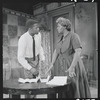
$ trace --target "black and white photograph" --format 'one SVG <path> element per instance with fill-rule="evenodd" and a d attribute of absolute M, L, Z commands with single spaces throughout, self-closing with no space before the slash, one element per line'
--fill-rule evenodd
<path fill-rule="evenodd" d="M 37 99 L 41 98 L 45 99 L 50 98 L 73 98 L 77 100 L 80 100 L 80 97 L 83 100 L 95 100 L 99 96 L 98 89 L 98 3 L 94 0 L 82 0 L 82 2 L 78 2 L 78 0 L 71 0 L 46 2 L 37 0 L 2 0 L 2 59 L 2 68 L 3 90 L 3 99 L 8 98 L 27 99 L 25 98 Z"/>

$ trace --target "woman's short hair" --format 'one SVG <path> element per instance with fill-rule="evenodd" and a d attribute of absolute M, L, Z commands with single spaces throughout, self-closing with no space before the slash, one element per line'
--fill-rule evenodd
<path fill-rule="evenodd" d="M 39 22 L 36 20 L 30 19 L 26 21 L 26 28 L 28 29 L 30 28 L 35 24 Z"/>
<path fill-rule="evenodd" d="M 56 23 L 58 23 L 65 27 L 67 27 L 65 28 L 69 31 L 71 31 L 71 24 L 70 20 L 62 17 L 59 17 L 56 21 Z"/>

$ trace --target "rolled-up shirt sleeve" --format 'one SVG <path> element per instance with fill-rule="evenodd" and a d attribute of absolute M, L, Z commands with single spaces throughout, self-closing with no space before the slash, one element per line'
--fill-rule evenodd
<path fill-rule="evenodd" d="M 19 41 L 18 42 L 18 54 L 17 59 L 18 57 L 18 62 L 26 69 L 30 70 L 32 67 L 33 66 L 30 66 L 25 58 L 24 54 L 25 56 L 26 43 L 25 38 L 24 37 L 20 37 Z"/>

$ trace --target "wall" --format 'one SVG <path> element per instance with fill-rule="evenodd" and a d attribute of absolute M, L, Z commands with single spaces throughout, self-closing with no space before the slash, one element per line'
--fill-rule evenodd
<path fill-rule="evenodd" d="M 96 37 L 97 31 L 97 21 L 96 23 L 97 18 L 96 3 L 77 3 L 75 9 L 75 30 L 78 35 L 79 33 L 79 35 L 81 39 L 83 49 L 82 50 L 82 55 L 84 55 L 84 54 L 88 56 L 88 61 L 86 67 L 88 67 L 89 73 L 90 73 L 94 76 L 91 78 L 96 79 L 97 79 L 98 72 L 97 67 L 99 66 L 96 66 L 96 50 L 97 42 L 96 38 L 98 37 Z"/>
<path fill-rule="evenodd" d="M 19 37 L 26 31 L 25 26 L 25 24 L 28 18 L 29 19 L 33 18 L 32 16 L 24 13 L 13 11 L 9 9 L 3 8 L 3 47 L 2 45 L 3 51 L 3 77 L 4 81 L 6 78 L 6 80 L 10 78 L 17 78 L 22 77 L 24 78 L 23 70 L 22 66 L 18 63 L 17 57 L 18 41 Z"/>

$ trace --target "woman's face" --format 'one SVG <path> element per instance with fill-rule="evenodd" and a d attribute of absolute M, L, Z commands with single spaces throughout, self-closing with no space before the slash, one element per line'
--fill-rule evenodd
<path fill-rule="evenodd" d="M 63 33 L 64 28 L 65 29 L 62 25 L 58 23 L 57 25 L 57 29 L 58 33 Z"/>

